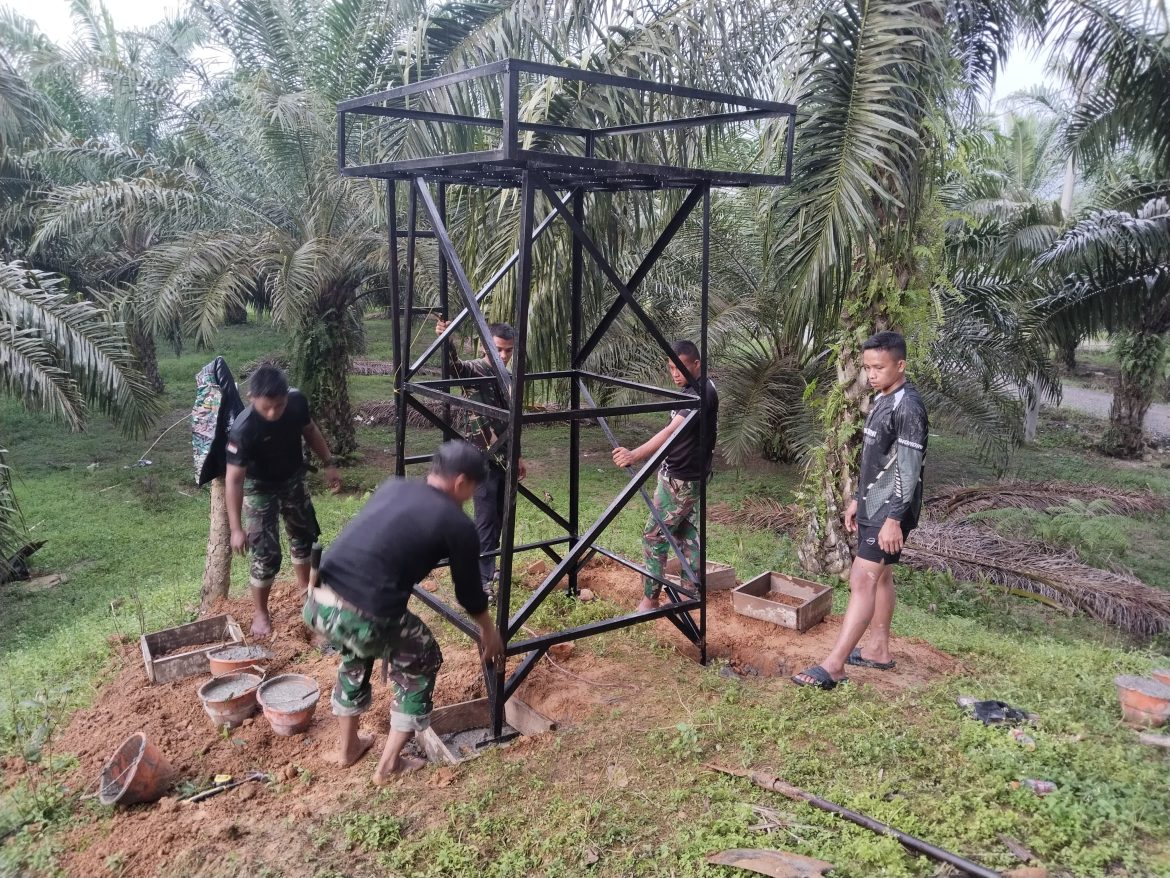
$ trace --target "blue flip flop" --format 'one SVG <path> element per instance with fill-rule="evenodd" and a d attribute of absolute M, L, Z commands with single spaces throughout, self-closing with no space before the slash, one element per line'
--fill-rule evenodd
<path fill-rule="evenodd" d="M 871 668 L 886 671 L 896 668 L 896 661 L 884 662 L 878 662 L 863 658 L 860 647 L 854 649 L 850 654 L 846 660 L 846 664 L 857 666 Z"/>

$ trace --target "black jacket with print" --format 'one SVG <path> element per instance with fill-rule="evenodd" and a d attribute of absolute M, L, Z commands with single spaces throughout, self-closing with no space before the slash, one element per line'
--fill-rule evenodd
<path fill-rule="evenodd" d="M 912 383 L 907 381 L 891 394 L 876 394 L 866 420 L 857 495 L 857 520 L 860 525 L 881 526 L 888 517 L 900 521 L 906 529 L 916 526 L 922 502 L 922 477 L 929 430 L 927 413 L 920 395 Z"/>

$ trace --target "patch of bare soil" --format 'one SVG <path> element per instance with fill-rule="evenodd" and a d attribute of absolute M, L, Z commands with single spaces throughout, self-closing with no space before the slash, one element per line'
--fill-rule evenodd
<path fill-rule="evenodd" d="M 252 874 L 262 866 L 290 878 L 311 875 L 340 856 L 332 841 L 319 855 L 310 840 L 315 832 L 337 835 L 327 824 L 332 815 L 363 808 L 380 795 L 370 782 L 377 756 L 386 739 L 391 693 L 375 679 L 373 705 L 362 721 L 364 730 L 378 735 L 373 751 L 349 770 L 330 761 L 338 725 L 328 705 L 339 659 L 313 650 L 300 620 L 301 602 L 291 581 L 279 581 L 272 595 L 274 631 L 268 673 L 299 672 L 317 680 L 322 696 L 309 732 L 287 738 L 275 736 L 261 713 L 228 734 L 218 732 L 204 712 L 195 691 L 208 677 L 195 676 L 165 684 L 149 685 L 136 642 L 122 645 L 117 673 L 100 689 L 92 706 L 76 713 L 53 749 L 77 754 L 78 766 L 68 779 L 71 788 L 94 793 L 101 766 L 127 736 L 142 730 L 176 769 L 176 781 L 206 785 L 215 774 L 265 772 L 272 783 L 248 783 L 195 804 L 181 804 L 177 788 L 160 802 L 108 811 L 110 817 L 75 827 L 63 839 L 62 867 L 67 875 L 105 875 L 114 861 L 123 876 Z M 586 642 L 559 647 L 531 672 L 518 697 L 559 725 L 560 732 L 516 740 L 501 749 L 505 763 L 545 764 L 551 781 L 583 791 L 597 784 L 617 784 L 598 753 L 583 750 L 574 758 L 553 755 L 557 735 L 594 724 L 607 729 L 607 740 L 673 725 L 687 705 L 708 696 L 679 683 L 678 662 L 667 655 L 648 655 L 631 642 L 615 644 L 599 656 Z M 823 657 L 836 635 L 838 622 L 833 618 L 802 635 L 733 613 L 728 593 L 718 593 L 709 602 L 709 656 L 761 677 L 791 674 Z M 378 809 L 409 819 L 413 832 L 446 823 L 446 805 L 464 796 L 461 781 L 477 772 L 473 762 L 459 767 L 433 767 L 393 782 L 390 799 L 379 799 Z M 897 691 L 957 671 L 959 662 L 921 642 L 896 637 L 893 646 L 899 669 L 891 673 L 855 668 L 851 675 L 884 691 Z M 437 682 L 436 705 L 444 706 L 486 694 L 477 649 L 463 639 L 444 644 L 445 660 Z M 612 562 L 595 560 L 582 574 L 581 584 L 614 603 L 633 608 L 640 597 L 639 576 Z M 656 636 L 693 660 L 696 649 L 667 621 L 652 622 Z M 245 621 L 251 616 L 246 595 L 214 609 Z M 647 726 L 608 725 L 608 715 L 618 709 Z M 786 680 L 760 680 L 760 686 L 784 688 Z"/>
<path fill-rule="evenodd" d="M 110 819 L 81 826 L 68 833 L 62 864 L 67 875 L 106 875 L 108 858 L 123 863 L 125 877 L 165 874 L 219 874 L 229 864 L 261 864 L 289 876 L 312 874 L 316 869 L 305 860 L 308 826 L 369 801 L 376 792 L 370 779 L 387 731 L 391 692 L 375 679 L 373 705 L 362 727 L 379 735 L 374 750 L 352 769 L 342 769 L 330 760 L 338 727 L 329 707 L 329 695 L 336 678 L 337 656 L 323 656 L 312 648 L 300 619 L 301 602 L 291 581 L 277 581 L 271 600 L 275 638 L 266 644 L 274 656 L 267 664 L 269 675 L 293 671 L 314 678 L 321 687 L 321 699 L 308 733 L 289 737 L 276 737 L 260 712 L 230 733 L 220 733 L 205 714 L 195 691 L 210 675 L 200 675 L 158 685 L 148 683 L 137 643 L 122 644 L 117 674 L 100 689 L 92 706 L 75 713 L 53 749 L 77 755 L 79 767 L 65 780 L 72 789 L 95 793 L 101 768 L 125 738 L 142 730 L 174 767 L 177 785 L 190 780 L 205 786 L 216 773 L 241 777 L 254 770 L 269 774 L 273 783 L 249 783 L 194 804 L 180 804 L 177 788 L 158 803 L 109 810 Z M 622 680 L 628 670 L 620 663 L 577 650 L 558 664 L 572 668 L 573 677 L 543 661 L 522 687 L 519 697 L 561 725 L 576 723 L 631 687 L 611 688 L 606 681 Z M 444 663 L 436 684 L 436 705 L 443 706 L 485 695 L 485 688 L 477 650 L 466 640 L 444 647 Z M 396 782 L 409 802 L 430 798 L 435 820 L 442 820 L 445 800 L 435 800 L 434 788 L 450 786 L 452 769 L 434 768 Z M 247 596 L 214 607 L 213 613 L 228 612 L 241 621 L 251 617 Z M 538 739 L 520 739 L 505 748 L 515 760 L 547 744 Z"/>
<path fill-rule="evenodd" d="M 820 662 L 830 651 L 840 630 L 840 617 L 830 615 L 822 622 L 803 633 L 736 613 L 732 607 L 730 590 L 708 594 L 708 659 L 724 659 L 738 672 L 753 676 L 790 676 Z M 886 692 L 894 692 L 929 683 L 943 676 L 961 672 L 962 666 L 958 660 L 920 640 L 893 636 L 890 647 L 898 667 L 891 671 L 854 667 L 847 669 L 851 678 Z M 580 586 L 589 588 L 598 596 L 623 606 L 635 607 L 642 594 L 641 580 L 637 574 L 610 560 L 595 560 L 579 576 Z M 660 619 L 653 623 L 656 635 L 685 655 L 697 659 L 697 650 L 668 620 Z"/>

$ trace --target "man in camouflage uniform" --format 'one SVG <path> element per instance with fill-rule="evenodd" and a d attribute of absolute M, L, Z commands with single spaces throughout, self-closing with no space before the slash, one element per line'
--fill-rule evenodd
<path fill-rule="evenodd" d="M 508 457 L 508 444 L 505 440 L 493 454 L 488 450 L 506 432 L 508 425 L 473 412 L 466 437 L 467 441 L 484 451 L 488 466 L 487 475 L 474 496 L 475 527 L 479 536 L 481 553 L 495 553 L 500 547 L 504 500 L 505 468 L 503 462 Z M 457 378 L 486 378 L 495 375 L 489 356 L 467 361 L 460 360 L 455 345 L 448 340 L 448 350 L 452 370 Z M 514 348 L 514 328 L 505 322 L 489 325 L 493 344 L 505 368 L 510 362 Z M 497 381 L 481 381 L 467 390 L 469 397 L 484 404 L 507 409 Z M 495 554 L 481 557 L 479 564 L 484 591 L 491 594 L 497 573 Z M 439 319 L 436 323 L 436 334 L 440 335 L 447 330 L 448 322 Z M 526 465 L 522 458 L 519 463 L 519 479 L 526 477 Z M 505 376 L 511 378 L 510 371 Z"/>
<path fill-rule="evenodd" d="M 261 365 L 249 378 L 249 404 L 232 424 L 226 447 L 227 472 L 225 486 L 232 550 L 240 555 L 251 550 L 250 582 L 255 608 L 250 634 L 259 639 L 271 635 L 271 621 L 268 608 L 269 591 L 282 562 L 278 519 L 284 518 L 296 581 L 302 590 L 308 587 L 310 551 L 320 532 L 305 481 L 304 439 L 325 465 L 325 478 L 332 491 L 340 490 L 340 477 L 322 434 L 311 418 L 308 401 L 298 389 L 290 388 L 283 372 L 277 366 Z"/>
<path fill-rule="evenodd" d="M 392 775 L 422 766 L 422 761 L 402 756 L 402 749 L 416 732 L 428 728 L 436 678 L 443 656 L 429 628 L 406 607 L 414 587 L 441 561 L 448 558 L 457 600 L 478 625 L 484 662 L 495 663 L 502 655 L 504 645 L 488 611 L 488 602 L 480 583 L 477 562 L 479 541 L 473 524 L 461 509 L 485 477 L 486 466 L 481 451 L 457 439 L 443 443 L 436 452 L 426 483 L 394 479 L 386 481 L 331 545 L 321 563 L 317 586 L 310 589 L 303 613 L 304 621 L 338 648 L 342 658 L 330 703 L 341 729 L 336 760 L 344 767 L 355 764 L 373 744 L 373 736 L 359 734 L 360 715 L 369 709 L 372 699 L 371 675 L 377 658 L 388 662 L 394 697 L 390 715 L 390 732 L 373 780 L 383 785 Z"/>
<path fill-rule="evenodd" d="M 620 446 L 612 452 L 613 462 L 620 467 L 632 467 L 653 456 L 678 429 L 682 431 L 672 445 L 660 469 L 652 503 L 656 513 L 675 540 L 692 570 L 697 566 L 699 555 L 699 535 L 694 519 L 701 481 L 710 476 L 717 429 L 718 397 L 714 384 L 709 380 L 703 389 L 704 415 L 708 421 L 704 445 L 700 419 L 697 415 L 687 421 L 690 410 L 674 410 L 668 425 L 645 443 L 632 450 Z M 685 375 L 668 359 L 668 368 L 674 383 L 689 394 L 698 396 L 701 364 L 699 349 L 689 340 L 674 342 L 672 349 L 689 372 Z M 646 569 L 657 578 L 662 577 L 670 544 L 655 515 L 650 515 L 643 533 L 643 555 Z M 649 610 L 659 605 L 662 585 L 656 578 L 644 577 L 644 596 L 638 607 L 639 612 Z"/>

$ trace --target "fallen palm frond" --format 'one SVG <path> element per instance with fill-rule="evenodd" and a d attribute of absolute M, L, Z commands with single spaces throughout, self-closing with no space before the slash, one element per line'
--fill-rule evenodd
<path fill-rule="evenodd" d="M 966 517 L 978 512 L 993 509 L 1016 508 L 1043 511 L 1066 504 L 1073 499 L 1087 504 L 1099 500 L 1108 501 L 1114 513 L 1124 515 L 1155 513 L 1170 509 L 1170 500 L 1147 490 L 1135 490 L 1097 484 L 1056 482 L 1004 482 L 995 484 L 955 488 L 936 494 L 925 501 L 925 506 L 932 520 L 941 521 Z"/>
<path fill-rule="evenodd" d="M 946 571 L 958 579 L 990 582 L 1011 590 L 1031 592 L 1067 609 L 1078 610 L 1127 632 L 1146 635 L 1170 631 L 1170 591 L 1150 586 L 1126 571 L 1095 568 L 1082 563 L 1074 551 L 1057 551 L 1041 543 L 1008 539 L 989 529 L 967 524 L 924 522 L 913 534 L 902 555 L 904 562 L 918 569 Z"/>
<path fill-rule="evenodd" d="M 712 505 L 708 513 L 709 520 L 722 524 L 735 525 L 745 525 L 755 529 L 782 532 L 792 529 L 804 518 L 796 504 L 784 504 L 769 498 L 747 498 L 738 509 L 725 504 Z"/>
<path fill-rule="evenodd" d="M 395 372 L 393 363 L 359 358 L 354 360 L 350 368 L 350 373 L 357 375 L 391 375 Z"/>
<path fill-rule="evenodd" d="M 275 366 L 285 372 L 289 371 L 291 362 L 289 358 L 286 354 L 273 352 L 263 355 L 243 365 L 240 370 L 239 375 L 240 380 L 246 380 L 259 366 L 270 365 Z"/>
<path fill-rule="evenodd" d="M 354 410 L 355 417 L 365 426 L 392 426 L 396 423 L 397 411 L 394 401 L 370 401 L 357 405 Z M 434 428 L 434 424 L 418 411 L 408 406 L 407 411 L 407 424 L 414 427 Z M 442 403 L 436 403 L 428 402 L 422 403 L 437 416 L 442 417 Z"/>

